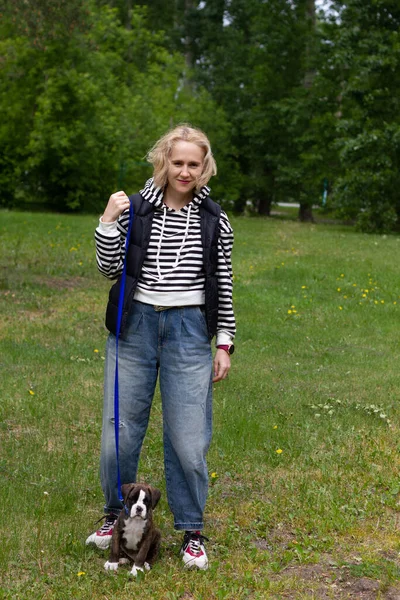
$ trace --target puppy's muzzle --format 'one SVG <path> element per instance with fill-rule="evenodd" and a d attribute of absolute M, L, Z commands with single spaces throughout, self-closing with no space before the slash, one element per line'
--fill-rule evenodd
<path fill-rule="evenodd" d="M 131 517 L 135 518 L 135 517 L 144 519 L 146 518 L 146 514 L 147 512 L 143 506 L 139 505 L 135 506 L 133 506 L 131 510 Z"/>

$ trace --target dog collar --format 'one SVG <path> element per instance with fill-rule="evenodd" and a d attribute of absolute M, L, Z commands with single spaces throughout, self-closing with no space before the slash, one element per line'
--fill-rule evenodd
<path fill-rule="evenodd" d="M 125 505 L 127 504 L 123 504 L 123 507 L 126 515 L 129 516 L 129 510 L 127 506 Z"/>

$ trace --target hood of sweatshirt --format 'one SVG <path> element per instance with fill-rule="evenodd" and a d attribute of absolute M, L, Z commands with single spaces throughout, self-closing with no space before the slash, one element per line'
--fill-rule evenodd
<path fill-rule="evenodd" d="M 164 190 L 154 185 L 154 178 L 149 178 L 140 193 L 144 199 L 153 204 L 156 209 L 163 212 L 160 236 L 157 242 L 156 267 L 159 281 L 163 279 L 163 275 L 161 271 L 160 257 L 166 220 L 167 211 L 171 211 L 163 201 Z M 186 225 L 179 248 L 176 253 L 175 261 L 172 267 L 172 271 L 179 263 L 181 254 L 185 246 L 189 234 L 190 218 L 192 209 L 197 210 L 202 202 L 210 193 L 210 188 L 204 185 L 199 191 L 194 193 L 193 200 L 187 205 L 182 208 L 180 212 L 186 214 Z"/>
<path fill-rule="evenodd" d="M 144 188 L 140 190 L 140 194 L 148 201 L 155 206 L 156 210 L 157 209 L 163 210 L 164 205 L 163 200 L 164 193 L 163 189 L 158 187 L 154 184 L 154 180 L 155 179 L 151 178 L 146 181 Z M 207 186 L 203 186 L 200 190 L 194 193 L 193 199 L 187 206 L 183 207 L 182 211 L 184 211 L 192 204 L 199 206 L 205 198 L 210 194 L 210 188 Z"/>

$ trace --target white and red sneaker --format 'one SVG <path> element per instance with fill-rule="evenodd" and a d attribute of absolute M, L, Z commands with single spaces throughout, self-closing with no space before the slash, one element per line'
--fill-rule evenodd
<path fill-rule="evenodd" d="M 196 567 L 202 570 L 206 570 L 208 567 L 208 560 L 204 545 L 204 541 L 209 539 L 202 535 L 200 531 L 186 531 L 184 537 L 181 549 L 181 553 L 184 564 L 186 568 Z"/>
<path fill-rule="evenodd" d="M 100 549 L 104 550 L 109 548 L 111 544 L 111 540 L 115 523 L 118 517 L 118 516 L 114 514 L 105 515 L 105 521 L 101 528 L 96 531 L 90 535 L 86 540 L 86 544 L 94 544 Z"/>

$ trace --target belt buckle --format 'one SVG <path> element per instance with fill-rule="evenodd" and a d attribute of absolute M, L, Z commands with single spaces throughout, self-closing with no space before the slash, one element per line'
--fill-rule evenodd
<path fill-rule="evenodd" d="M 153 307 L 156 312 L 160 312 L 166 310 L 168 307 L 156 305 L 153 306 Z"/>

